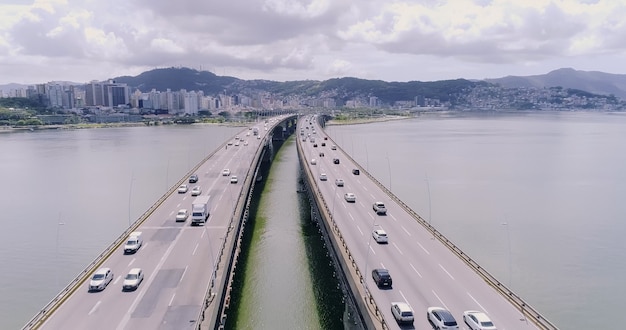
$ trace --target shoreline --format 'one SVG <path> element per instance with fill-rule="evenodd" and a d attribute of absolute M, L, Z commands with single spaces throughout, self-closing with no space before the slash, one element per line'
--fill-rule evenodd
<path fill-rule="evenodd" d="M 408 119 L 415 118 L 414 116 L 384 116 L 386 117 L 366 118 L 353 119 L 341 120 L 330 120 L 326 122 L 326 125 L 347 125 L 366 124 L 373 123 L 390 121 L 397 120 L 404 120 Z"/>

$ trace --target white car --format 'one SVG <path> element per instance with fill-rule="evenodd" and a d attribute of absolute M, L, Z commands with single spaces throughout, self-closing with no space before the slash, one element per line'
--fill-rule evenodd
<path fill-rule="evenodd" d="M 414 320 L 414 314 L 412 309 L 407 303 L 401 302 L 391 302 L 391 310 L 394 317 L 398 324 L 413 324 Z"/>
<path fill-rule="evenodd" d="M 89 284 L 89 291 L 101 291 L 105 289 L 109 283 L 113 280 L 114 274 L 110 268 L 100 268 L 93 274 Z"/>
<path fill-rule="evenodd" d="M 241 145 L 240 144 L 239 141 L 236 141 L 234 145 L 237 146 Z"/>
<path fill-rule="evenodd" d="M 184 184 L 180 185 L 178 189 L 178 193 L 186 193 L 188 190 L 188 185 Z"/>
<path fill-rule="evenodd" d="M 188 218 L 189 214 L 187 210 L 188 209 L 180 209 L 177 214 L 176 217 L 176 222 L 180 222 L 180 221 L 184 222 Z"/>
<path fill-rule="evenodd" d="M 194 186 L 192 190 L 191 191 L 191 195 L 193 196 L 197 196 L 201 194 L 202 192 L 202 190 L 200 186 Z"/>
<path fill-rule="evenodd" d="M 384 230 L 380 229 L 373 230 L 372 235 L 372 236 L 377 243 L 388 243 L 388 238 L 387 234 Z"/>
<path fill-rule="evenodd" d="M 248 144 L 247 140 L 245 141 L 244 142 L 244 146 L 247 146 Z"/>
<path fill-rule="evenodd" d="M 463 314 L 463 320 L 468 326 L 471 330 L 496 330 L 496 327 L 486 314 L 482 312 L 478 311 L 465 311 Z"/>
<path fill-rule="evenodd" d="M 327 181 L 327 175 L 325 173 L 321 173 L 320 176 L 320 180 L 323 181 Z"/>
<path fill-rule="evenodd" d="M 132 268 L 126 276 L 123 283 L 123 288 L 122 286 L 123 291 L 127 291 L 136 290 L 141 282 L 143 281 L 143 277 L 144 277 L 142 270 L 139 268 Z"/>
<path fill-rule="evenodd" d="M 344 181 L 341 179 L 336 179 L 335 182 L 336 186 L 341 187 L 345 186 L 344 185 Z"/>
<path fill-rule="evenodd" d="M 455 319 L 451 313 L 447 310 L 441 307 L 429 307 L 427 310 L 427 317 L 429 321 L 435 329 L 460 329 Z"/>
<path fill-rule="evenodd" d="M 311 162 L 311 165 L 316 165 L 316 163 L 317 163 L 315 158 L 312 158 L 310 162 Z"/>
<path fill-rule="evenodd" d="M 222 172 L 222 176 L 229 176 L 231 172 L 230 171 L 228 168 L 224 169 Z"/>
<path fill-rule="evenodd" d="M 383 202 L 374 202 L 372 208 L 373 206 L 373 209 L 376 213 L 378 215 L 386 215 L 387 210 Z"/>
<path fill-rule="evenodd" d="M 236 184 L 238 181 L 238 179 L 236 175 L 232 175 L 234 176 L 231 176 L 230 181 L 231 184 Z"/>
<path fill-rule="evenodd" d="M 344 194 L 344 198 L 347 202 L 351 202 L 354 203 L 356 200 L 356 196 L 352 193 L 346 193 Z"/>

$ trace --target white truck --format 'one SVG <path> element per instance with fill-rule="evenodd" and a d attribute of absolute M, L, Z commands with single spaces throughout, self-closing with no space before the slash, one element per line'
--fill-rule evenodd
<path fill-rule="evenodd" d="M 124 246 L 124 254 L 127 254 L 136 253 L 142 245 L 143 242 L 142 237 L 142 232 L 132 232 L 129 236 L 127 241 L 125 245 Z"/>
<path fill-rule="evenodd" d="M 254 127 L 253 130 L 253 135 L 256 136 L 258 135 L 259 131 L 260 130 L 256 127 Z"/>
<path fill-rule="evenodd" d="M 191 225 L 197 225 L 204 224 L 209 216 L 210 204 L 209 205 L 210 197 L 211 196 L 205 195 L 199 196 L 193 201 L 192 206 L 192 216 Z"/>

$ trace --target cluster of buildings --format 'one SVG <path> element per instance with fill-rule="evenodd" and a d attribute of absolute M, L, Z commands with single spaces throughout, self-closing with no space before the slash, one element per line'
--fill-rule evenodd
<path fill-rule="evenodd" d="M 222 93 L 215 95 L 206 95 L 201 91 L 173 90 L 142 92 L 136 89 L 133 93 L 128 85 L 111 81 L 101 82 L 93 81 L 83 85 L 55 82 L 48 83 L 12 90 L 8 93 L 0 93 L 0 97 L 25 97 L 37 100 L 48 108 L 86 113 L 96 115 L 127 114 L 131 115 L 148 114 L 181 116 L 203 114 L 210 114 L 210 112 L 268 110 L 315 108 L 335 109 L 339 107 L 352 108 L 393 109 L 432 108 L 466 110 L 548 110 L 593 109 L 611 111 L 626 109 L 626 103 L 613 96 L 605 96 L 555 87 L 549 88 L 506 88 L 496 85 L 482 84 L 444 101 L 419 95 L 409 100 L 396 100 L 392 102 L 383 102 L 375 95 L 356 95 L 340 101 L 336 91 L 324 91 L 315 96 L 292 95 L 278 96 L 266 91 L 257 91 L 232 95 Z"/>

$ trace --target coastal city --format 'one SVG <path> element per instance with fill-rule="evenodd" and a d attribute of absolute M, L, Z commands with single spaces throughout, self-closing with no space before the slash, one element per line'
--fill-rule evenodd
<path fill-rule="evenodd" d="M 316 93 L 294 90 L 289 93 L 268 91 L 261 88 L 241 88 L 237 90 L 209 93 L 199 90 L 174 89 L 142 91 L 125 83 L 109 81 L 93 81 L 86 84 L 76 84 L 64 82 L 51 82 L 7 90 L 0 90 L 0 100 L 29 100 L 29 106 L 7 106 L 5 102 L 0 105 L 12 111 L 36 110 L 36 112 L 14 119 L 13 123 L 46 125 L 55 124 L 125 122 L 138 122 L 157 117 L 161 120 L 175 120 L 186 123 L 193 123 L 199 118 L 210 118 L 224 120 L 243 116 L 247 113 L 262 111 L 277 111 L 310 109 L 333 110 L 366 110 L 373 114 L 409 115 L 416 112 L 436 111 L 623 111 L 626 107 L 626 102 L 616 96 L 596 94 L 580 90 L 559 87 L 539 88 L 508 88 L 485 82 L 467 82 L 462 88 L 454 88 L 435 95 L 415 93 L 412 98 L 396 99 L 359 89 L 348 94 L 340 87 L 320 91 Z M 6 126 L 11 123 L 5 120 L 1 123 Z"/>

